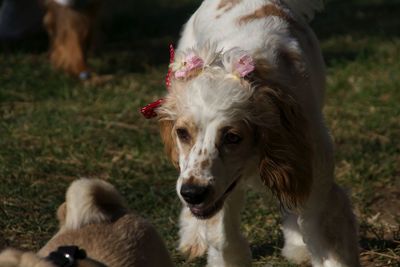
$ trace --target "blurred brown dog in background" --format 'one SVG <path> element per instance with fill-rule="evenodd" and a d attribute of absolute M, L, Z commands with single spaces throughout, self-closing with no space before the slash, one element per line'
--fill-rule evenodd
<path fill-rule="evenodd" d="M 87 56 L 88 50 L 92 44 L 94 35 L 97 28 L 99 11 L 103 0 L 45 0 L 45 5 L 46 13 L 43 20 L 44 24 L 49 36 L 50 42 L 50 61 L 55 68 L 65 71 L 70 74 L 78 77 L 84 80 L 90 77 L 89 68 L 87 62 Z"/>

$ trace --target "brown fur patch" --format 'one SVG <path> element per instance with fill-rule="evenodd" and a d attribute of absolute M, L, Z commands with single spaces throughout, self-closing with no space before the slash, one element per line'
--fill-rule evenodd
<path fill-rule="evenodd" d="M 272 88 L 281 88 L 285 86 L 281 84 L 281 81 L 286 81 L 291 78 L 291 75 L 296 75 L 300 74 L 304 77 L 308 76 L 305 72 L 303 65 L 302 55 L 296 51 L 292 51 L 285 49 L 281 47 L 278 53 L 279 57 L 278 59 L 278 63 L 273 66 L 267 61 L 264 59 L 256 59 L 255 69 L 252 75 L 246 78 L 250 83 L 256 86 L 266 86 Z M 285 75 L 284 77 L 281 75 Z"/>
<path fill-rule="evenodd" d="M 225 12 L 228 11 L 241 2 L 241 0 L 221 0 L 219 3 L 218 7 L 217 8 L 218 10 L 225 9 Z"/>
<path fill-rule="evenodd" d="M 186 181 L 185 179 L 184 184 L 196 185 L 201 186 L 208 186 L 209 184 L 209 182 L 207 180 L 203 179 L 198 179 L 196 178 L 198 175 L 197 176 L 195 172 L 193 172 L 188 175 L 190 176 Z"/>
<path fill-rule="evenodd" d="M 164 143 L 164 148 L 171 161 L 176 168 L 179 169 L 179 167 L 178 158 L 179 158 L 175 140 L 173 137 L 173 135 L 172 131 L 174 126 L 174 122 L 169 120 L 160 120 L 159 122 L 160 134 L 162 139 Z"/>
<path fill-rule="evenodd" d="M 215 148 L 219 149 L 222 146 L 223 142 L 223 136 L 225 133 L 223 128 L 225 128 L 223 127 L 225 126 L 221 127 L 217 130 L 217 134 L 215 140 L 215 145 L 214 143 Z"/>
<path fill-rule="evenodd" d="M 184 122 L 183 122 L 189 133 L 191 137 L 190 144 L 189 142 L 190 148 L 192 148 L 194 144 L 198 134 L 198 128 L 196 124 L 192 121 L 188 119 L 185 119 Z"/>
<path fill-rule="evenodd" d="M 215 17 L 217 18 L 215 19 L 219 19 L 223 14 L 228 12 L 232 9 L 238 4 L 242 1 L 240 0 L 221 0 L 217 8 L 217 10 L 221 10 L 223 12 Z"/>
<path fill-rule="evenodd" d="M 200 168 L 203 169 L 204 169 L 210 166 L 211 165 L 211 161 L 210 159 L 207 159 L 203 160 L 200 164 Z"/>
<path fill-rule="evenodd" d="M 191 150 L 195 144 L 195 140 L 196 140 L 198 134 L 198 130 L 197 125 L 191 120 L 192 119 L 187 117 L 183 117 L 178 119 L 175 123 L 175 125 L 172 131 L 174 131 L 179 128 L 183 128 L 186 129 L 189 134 L 190 138 L 188 140 L 180 141 L 182 146 L 182 152 L 184 156 L 188 156 Z"/>
<path fill-rule="evenodd" d="M 121 197 L 113 192 L 106 189 L 101 185 L 97 185 L 92 188 L 92 193 L 93 201 L 102 213 L 110 222 L 114 222 L 128 212 L 125 206 L 124 201 Z"/>
<path fill-rule="evenodd" d="M 185 184 L 194 184 L 195 182 L 195 178 L 192 174 L 185 182 Z"/>
<path fill-rule="evenodd" d="M 256 10 L 252 13 L 239 18 L 238 21 L 239 25 L 243 24 L 248 23 L 254 20 L 261 19 L 270 16 L 275 16 L 280 18 L 292 24 L 294 23 L 294 20 L 286 13 L 281 9 L 274 5 L 270 4 L 268 4 Z"/>
<path fill-rule="evenodd" d="M 259 165 L 260 171 L 260 176 L 264 184 L 267 185 L 278 198 L 283 206 L 290 208 L 298 207 L 306 201 L 310 192 L 313 179 L 312 166 L 312 146 L 309 138 L 307 122 L 303 115 L 300 107 L 292 97 L 278 89 L 274 89 L 264 86 L 256 90 L 253 98 L 255 110 L 255 115 L 260 114 L 265 114 L 266 118 L 262 121 L 269 121 L 269 125 L 260 125 L 255 127 L 258 134 L 259 145 L 261 149 L 262 158 Z M 270 112 L 265 112 L 265 110 L 270 110 Z"/>

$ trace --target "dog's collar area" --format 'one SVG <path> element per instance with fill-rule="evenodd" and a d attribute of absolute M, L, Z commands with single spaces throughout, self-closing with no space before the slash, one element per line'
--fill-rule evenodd
<path fill-rule="evenodd" d="M 76 261 L 81 260 L 86 258 L 86 253 L 83 249 L 79 249 L 79 247 L 75 246 L 60 246 L 57 250 L 50 253 L 46 258 L 47 260 L 51 262 L 55 265 L 59 267 L 76 267 L 78 262 Z"/>

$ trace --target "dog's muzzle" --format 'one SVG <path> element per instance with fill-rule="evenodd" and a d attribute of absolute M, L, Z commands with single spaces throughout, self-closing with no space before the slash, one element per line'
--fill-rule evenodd
<path fill-rule="evenodd" d="M 216 214 L 223 208 L 224 202 L 228 195 L 233 191 L 237 184 L 239 180 L 235 180 L 227 189 L 222 196 L 221 196 L 212 203 L 207 203 L 207 198 L 212 195 L 211 190 L 212 192 L 211 186 L 202 187 L 196 186 L 199 188 L 196 188 L 189 186 L 182 185 L 181 192 L 182 196 L 188 204 L 188 207 L 193 215 L 199 219 L 208 219 L 212 217 Z M 182 188 L 184 188 L 184 193 L 187 193 L 186 198 L 182 193 Z"/>
<path fill-rule="evenodd" d="M 197 205 L 203 203 L 207 198 L 211 190 L 210 186 L 204 186 L 192 184 L 184 184 L 181 186 L 180 193 L 181 195 L 186 202 L 191 205 Z"/>

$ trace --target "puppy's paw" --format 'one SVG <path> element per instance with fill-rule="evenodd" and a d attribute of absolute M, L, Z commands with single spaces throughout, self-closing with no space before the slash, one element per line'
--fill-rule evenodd
<path fill-rule="evenodd" d="M 194 258 L 203 256 L 206 252 L 207 250 L 207 246 L 204 241 L 203 243 L 201 240 L 195 240 L 195 242 L 187 243 L 188 242 L 183 242 L 181 241 L 179 246 L 178 249 L 188 260 L 189 261 L 193 260 Z"/>

